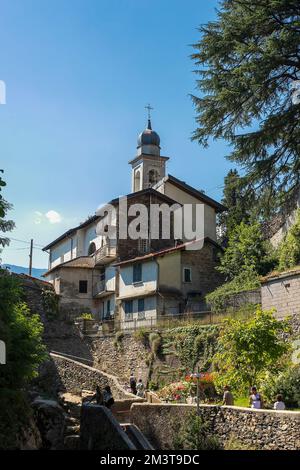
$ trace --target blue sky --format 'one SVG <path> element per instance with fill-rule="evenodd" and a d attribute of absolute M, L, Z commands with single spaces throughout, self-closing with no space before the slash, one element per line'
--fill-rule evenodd
<path fill-rule="evenodd" d="M 145 104 L 149 102 L 155 108 L 152 114 L 153 127 L 161 137 L 162 154 L 170 157 L 168 172 L 196 187 L 205 190 L 212 198 L 221 199 L 223 179 L 231 165 L 223 157 L 230 152 L 225 142 L 215 142 L 206 150 L 189 139 L 195 127 L 195 112 L 188 93 L 195 93 L 194 65 L 189 56 L 192 52 L 191 44 L 199 39 L 198 25 L 215 18 L 216 1 L 179 0 L 0 0 L 0 80 L 4 80 L 7 88 L 6 105 L 0 105 L 0 167 L 5 170 L 4 178 L 8 183 L 3 195 L 15 206 L 10 215 L 18 226 L 10 236 L 25 241 L 33 238 L 36 244 L 45 245 L 64 231 L 82 221 L 96 210 L 99 204 L 130 191 L 130 168 L 127 162 L 135 155 L 137 135 L 146 125 Z M 13 240 L 11 245 L 0 254 L 3 262 L 28 265 L 28 245 Z M 40 249 L 34 249 L 34 267 L 47 267 L 47 257 Z"/>

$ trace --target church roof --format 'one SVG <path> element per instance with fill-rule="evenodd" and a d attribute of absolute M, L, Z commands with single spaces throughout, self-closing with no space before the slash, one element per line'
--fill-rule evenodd
<path fill-rule="evenodd" d="M 222 212 L 228 209 L 224 205 L 211 198 L 204 193 L 194 188 L 183 181 L 179 179 L 169 174 L 159 182 L 157 184 L 155 187 L 159 187 L 162 184 L 168 181 L 175 186 L 179 188 L 205 203 L 210 206 L 214 208 L 218 212 Z"/>
<path fill-rule="evenodd" d="M 138 138 L 138 148 L 144 145 L 154 145 L 158 147 L 160 146 L 160 138 L 159 136 L 152 128 L 150 119 L 148 119 L 148 124 L 146 129 L 141 133 L 140 134 Z"/>

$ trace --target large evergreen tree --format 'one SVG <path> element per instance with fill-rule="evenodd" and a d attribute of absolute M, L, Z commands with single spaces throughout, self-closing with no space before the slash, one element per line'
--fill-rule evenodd
<path fill-rule="evenodd" d="M 295 90 L 299 84 L 294 82 L 300 79 L 300 4 L 298 0 L 222 0 L 216 20 L 200 28 L 201 40 L 194 46 L 196 51 L 193 55 L 199 76 L 197 84 L 202 96 L 192 96 L 196 107 L 198 128 L 194 131 L 194 139 L 206 147 L 209 138 L 226 138 L 233 148 L 229 158 L 240 165 L 245 171 L 245 182 L 247 187 L 256 188 L 257 194 L 263 193 L 265 206 L 280 205 L 283 201 L 292 200 L 298 188 L 300 177 L 300 103 Z"/>
<path fill-rule="evenodd" d="M 221 240 L 227 242 L 228 238 L 235 228 L 238 225 L 242 222 L 248 222 L 250 215 L 250 210 L 249 200 L 246 196 L 243 186 L 243 181 L 236 169 L 230 170 L 224 179 L 224 186 L 222 204 L 228 209 L 219 215 L 218 221 L 221 231 Z"/>

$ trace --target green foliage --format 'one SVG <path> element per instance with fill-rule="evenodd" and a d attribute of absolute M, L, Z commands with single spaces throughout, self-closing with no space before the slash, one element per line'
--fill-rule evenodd
<path fill-rule="evenodd" d="M 246 321 L 231 319 L 226 319 L 220 333 L 218 344 L 218 350 L 213 359 L 214 365 L 217 372 L 215 376 L 215 382 L 217 387 L 222 388 L 225 384 L 229 384 L 232 388 L 241 393 L 245 393 L 249 387 L 259 384 L 267 371 L 278 372 L 278 364 L 280 359 L 289 349 L 289 344 L 282 339 L 282 335 L 289 330 L 287 321 L 277 320 L 273 315 L 273 311 L 263 311 L 258 309 L 253 317 Z"/>
<path fill-rule="evenodd" d="M 93 317 L 91 313 L 89 313 L 85 312 L 87 313 L 82 313 L 79 318 L 85 320 L 93 320 Z"/>
<path fill-rule="evenodd" d="M 197 363 L 199 362 L 199 366 L 202 372 L 209 369 L 211 364 L 211 359 L 215 352 L 218 333 L 218 327 L 214 326 L 208 326 L 206 327 L 195 325 L 184 327 L 176 328 L 169 331 L 166 338 L 169 342 L 171 338 L 177 356 L 179 357 L 182 364 L 188 371 L 193 371 Z"/>
<path fill-rule="evenodd" d="M 142 328 L 138 328 L 133 334 L 134 340 L 135 338 L 138 342 L 139 341 L 145 345 L 146 345 L 148 340 L 149 334 L 149 333 L 146 329 Z"/>
<path fill-rule="evenodd" d="M 217 269 L 226 276 L 227 280 L 231 280 L 245 271 L 249 273 L 253 272 L 259 274 L 265 274 L 270 271 L 272 265 L 270 265 L 269 260 L 268 248 L 264 240 L 260 224 L 258 222 L 254 222 L 251 224 L 246 224 L 242 222 L 234 228 L 229 237 L 228 245 L 221 260 L 221 264 Z"/>
<path fill-rule="evenodd" d="M 257 448 L 253 445 L 243 443 L 243 442 L 232 434 L 228 437 L 230 438 L 225 442 L 224 446 L 224 450 L 257 450 Z"/>
<path fill-rule="evenodd" d="M 5 389 L 0 389 L 0 417 L 1 415 L 0 424 L 0 450 L 17 450 L 19 444 L 18 439 L 22 434 L 23 429 L 28 426 L 32 411 L 25 398 L 23 393 L 20 391 L 16 391 L 3 388 Z"/>
<path fill-rule="evenodd" d="M 299 30 L 300 12 L 299 3 L 295 1 L 273 0 L 254 2 L 250 0 L 222 0 L 218 8 L 217 19 L 200 27 L 201 40 L 194 46 L 195 52 L 192 56 L 196 64 L 198 77 L 197 84 L 201 97 L 192 97 L 196 108 L 198 126 L 193 136 L 202 146 L 207 146 L 209 140 L 225 138 L 233 149 L 229 158 L 245 170 L 245 183 L 248 190 L 256 189 L 257 195 L 263 200 L 262 209 L 280 204 L 284 196 L 291 198 L 299 184 L 300 154 L 299 150 L 300 120 L 300 104 L 292 100 L 293 82 L 299 77 L 300 63 L 298 58 L 299 48 Z"/>
<path fill-rule="evenodd" d="M 20 388 L 27 382 L 36 376 L 38 367 L 45 357 L 45 348 L 42 342 L 42 336 L 43 328 L 38 315 L 32 315 L 26 304 L 20 302 L 21 296 L 21 291 L 17 279 L 1 270 L 0 275 L 0 338 L 6 343 L 7 357 L 7 365 L 1 366 L 0 387 L 16 389 Z"/>
<path fill-rule="evenodd" d="M 6 220 L 5 218 L 8 210 L 12 209 L 12 205 L 5 200 L 1 194 L 2 189 L 7 185 L 0 175 L 0 235 L 2 231 L 4 233 L 5 233 L 12 230 L 15 226 L 14 222 L 11 220 Z M 0 236 L 0 250 L 1 252 L 1 247 L 6 247 L 9 243 L 9 238 Z M 0 173 L 3 173 L 3 170 L 0 170 Z"/>
<path fill-rule="evenodd" d="M 279 247 L 279 269 L 282 270 L 295 266 L 300 263 L 300 209 L 298 209 L 296 213 L 296 217 L 295 222 L 290 229 L 282 242 Z"/>
<path fill-rule="evenodd" d="M 241 292 L 256 289 L 260 287 L 260 283 L 259 278 L 256 272 L 251 268 L 245 269 L 233 279 L 229 282 L 225 283 L 215 290 L 206 296 L 206 301 L 211 307 L 213 312 L 219 313 L 227 309 L 229 303 L 232 296 Z"/>
<path fill-rule="evenodd" d="M 291 367 L 286 367 L 284 371 L 279 374 L 269 374 L 264 381 L 263 386 L 261 389 L 264 397 L 266 398 L 267 402 L 271 405 L 276 401 L 276 397 L 279 393 L 283 395 L 283 400 L 288 408 L 300 408 L 300 365 L 295 365 Z"/>
<path fill-rule="evenodd" d="M 222 234 L 221 239 L 224 241 L 228 240 L 229 235 L 234 231 L 235 227 L 243 222 L 248 222 L 250 217 L 250 205 L 245 193 L 245 190 L 242 183 L 242 179 L 239 175 L 236 169 L 229 171 L 227 175 L 224 179 L 224 186 L 222 204 L 227 207 L 227 211 L 221 213 L 218 217 L 218 223 L 221 228 Z"/>
<path fill-rule="evenodd" d="M 57 318 L 59 310 L 59 298 L 57 294 L 53 291 L 49 289 L 43 289 L 42 292 L 42 298 L 43 306 L 46 316 L 49 320 L 53 320 Z"/>
<path fill-rule="evenodd" d="M 174 443 L 174 448 L 177 450 L 183 449 L 184 450 L 219 450 L 222 448 L 217 438 L 213 436 L 210 430 L 210 426 L 209 422 L 204 420 L 203 416 L 198 416 L 197 414 L 192 412 L 193 413 L 189 413 L 183 424 L 175 434 Z"/>
<path fill-rule="evenodd" d="M 160 334 L 156 332 L 152 332 L 149 336 L 149 341 L 152 354 L 156 357 L 159 355 L 161 348 L 162 342 L 162 338 Z"/>
<path fill-rule="evenodd" d="M 117 333 L 116 331 L 114 342 L 114 346 L 116 350 L 122 350 L 122 341 L 124 337 L 124 333 L 122 331 L 118 331 Z"/>

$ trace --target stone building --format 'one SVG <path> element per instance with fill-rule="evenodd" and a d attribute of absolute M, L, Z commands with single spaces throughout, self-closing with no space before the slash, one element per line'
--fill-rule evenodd
<path fill-rule="evenodd" d="M 219 248 L 218 244 L 206 237 L 203 247 L 194 251 L 189 249 L 190 243 L 178 245 L 174 247 L 160 250 L 149 254 L 117 263 L 119 283 L 118 295 L 116 299 L 119 305 L 119 320 L 123 328 L 135 329 L 137 325 L 148 327 L 155 323 L 156 319 L 168 315 L 176 315 L 184 313 L 200 312 L 208 309 L 205 300 L 205 295 L 223 282 L 220 274 L 215 270 Z"/>
<path fill-rule="evenodd" d="M 148 256 L 157 264 L 164 264 L 164 277 L 170 279 L 167 305 L 170 310 L 176 313 L 186 308 L 188 294 L 182 281 L 184 274 L 182 266 L 190 256 L 190 262 L 199 263 L 199 278 L 193 278 L 191 289 L 203 295 L 218 286 L 221 281 L 214 268 L 216 262 L 213 257 L 216 249 L 220 248 L 217 243 L 216 228 L 216 214 L 226 209 L 221 204 L 189 185 L 166 172 L 166 163 L 169 158 L 160 154 L 160 138 L 153 129 L 149 118 L 147 128 L 139 135 L 136 156 L 130 161 L 132 188 L 131 193 L 124 197 L 112 200 L 93 216 L 78 226 L 69 230 L 43 248 L 49 252 L 49 268 L 45 275 L 45 279 L 53 284 L 61 299 L 60 303 L 61 307 L 76 314 L 89 311 L 97 318 L 121 318 L 124 305 L 122 301 L 120 291 L 123 287 L 120 273 L 126 267 L 120 263 L 130 260 Z M 180 226 L 186 216 L 180 210 L 188 205 L 191 209 L 192 226 L 196 224 L 197 209 L 201 208 L 202 240 L 207 240 L 197 255 L 195 250 L 189 252 L 182 247 L 189 241 L 184 231 L 178 238 L 178 214 L 181 214 Z M 136 222 L 137 205 L 144 206 L 147 215 L 139 223 Z M 154 316 L 162 310 L 160 299 L 149 308 Z M 160 207 L 156 225 L 152 224 L 151 211 L 154 206 Z M 141 234 L 135 237 L 129 236 L 132 223 L 137 223 Z M 165 218 L 164 210 L 169 211 L 169 220 Z M 206 261 L 207 251 L 210 251 L 210 262 Z M 162 256 L 164 250 L 169 250 L 168 255 Z M 161 292 L 163 285 L 157 285 Z M 143 265 L 151 262 L 143 260 Z M 122 235 L 125 227 L 126 236 Z M 144 304 L 150 303 L 149 298 Z M 162 262 L 163 257 L 167 262 Z"/>

